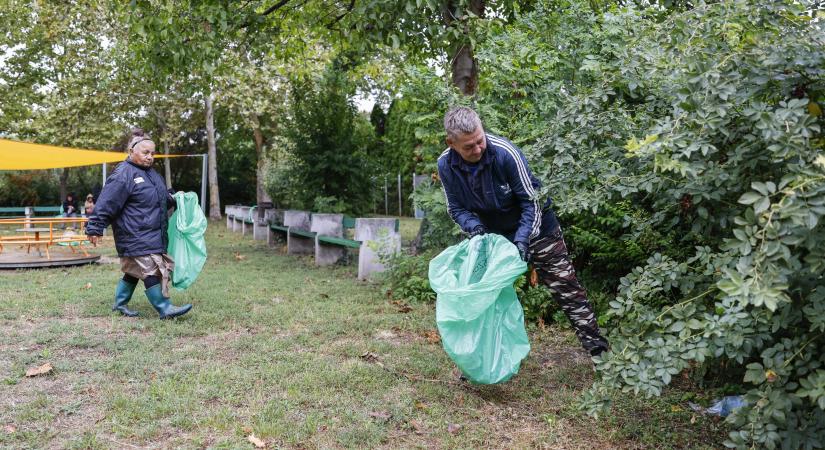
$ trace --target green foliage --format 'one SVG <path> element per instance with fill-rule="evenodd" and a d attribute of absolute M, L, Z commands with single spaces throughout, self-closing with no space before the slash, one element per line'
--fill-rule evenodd
<path fill-rule="evenodd" d="M 615 141 L 602 139 L 595 153 L 587 147 L 598 138 L 591 132 L 577 145 L 558 128 L 545 138 L 542 153 L 553 157 L 554 169 L 566 154 L 593 162 L 580 176 L 555 171 L 556 185 L 565 181 L 576 203 L 603 211 L 603 203 L 621 196 L 641 200 L 650 213 L 650 223 L 662 237 L 674 232 L 676 251 L 657 253 L 621 280 L 617 297 L 610 305 L 612 351 L 597 364 L 601 375 L 586 401 L 594 413 L 613 389 L 659 396 L 675 375 L 695 367 L 744 366 L 748 369 L 742 381 L 748 404 L 728 419 L 737 430 L 730 435 L 729 445 L 796 448 L 817 446 L 825 434 L 825 415 L 817 403 L 816 370 L 825 362 L 814 345 L 823 335 L 804 311 L 817 312 L 823 263 L 821 215 L 825 214 L 825 165 L 821 155 L 822 139 L 821 121 L 807 105 L 820 98 L 823 89 L 822 70 L 825 65 L 821 24 L 811 23 L 797 6 L 778 3 L 723 2 L 672 15 L 660 24 L 648 22 L 632 9 L 607 16 L 598 39 L 611 44 L 584 58 L 581 78 L 568 89 L 576 99 L 558 111 L 555 123 L 623 137 L 632 131 L 620 159 Z M 625 126 L 629 123 L 641 129 L 633 131 Z M 606 161 L 592 161 L 593 153 Z"/>
<path fill-rule="evenodd" d="M 389 295 L 397 299 L 419 302 L 435 302 L 436 294 L 430 287 L 428 274 L 429 262 L 435 255 L 432 251 L 418 255 L 410 255 L 403 253 L 392 255 L 386 259 L 386 264 L 389 269 L 382 274 L 382 282 Z"/>
<path fill-rule="evenodd" d="M 326 197 L 324 196 L 318 196 L 314 198 L 313 203 L 312 211 L 328 213 L 343 213 L 347 212 L 348 208 L 347 204 L 340 199 L 333 196 Z"/>
<path fill-rule="evenodd" d="M 800 4 L 789 2 L 727 1 L 675 9 L 611 8 L 601 13 L 585 2 L 541 2 L 515 22 L 491 25 L 477 51 L 482 64 L 482 83 L 475 104 L 489 130 L 505 134 L 525 149 L 534 171 L 544 184 L 542 195 L 552 195 L 584 278 L 602 279 L 594 302 L 605 309 L 612 350 L 598 362 L 600 378 L 584 402 L 590 412 L 600 413 L 616 391 L 660 396 L 676 375 L 726 374 L 735 377 L 749 405 L 727 419 L 733 429 L 728 446 L 812 448 L 825 439 L 825 413 L 821 407 L 824 358 L 819 351 L 825 328 L 821 272 L 825 264 L 823 216 L 825 212 L 825 162 L 821 107 L 825 91 L 825 29 Z M 437 126 L 444 108 L 440 90 L 419 77 L 420 89 L 430 89 L 431 114 L 429 127 L 415 136 L 422 142 L 441 133 Z M 431 211 L 428 217 L 448 220 L 434 188 L 427 194 L 419 193 Z M 617 290 L 615 298 L 605 298 L 602 287 Z M 441 151 L 435 146 L 424 147 L 432 159 Z"/>
<path fill-rule="evenodd" d="M 425 182 L 416 189 L 412 195 L 415 205 L 425 211 L 425 218 L 421 226 L 422 248 L 441 249 L 456 243 L 462 238 L 462 233 L 459 227 L 449 216 L 443 190 L 437 187 L 432 182 Z"/>
<path fill-rule="evenodd" d="M 514 284 L 518 298 L 524 310 L 525 321 L 529 323 L 535 323 L 541 321 L 546 322 L 555 321 L 555 313 L 559 311 L 558 304 L 553 300 L 551 291 L 543 285 L 530 286 L 525 275 L 521 275 Z"/>
<path fill-rule="evenodd" d="M 578 269 L 586 269 L 591 277 L 605 277 L 616 280 L 627 272 L 627 268 L 642 265 L 650 254 L 660 252 L 674 256 L 684 249 L 673 244 L 678 240 L 672 231 L 667 233 L 652 226 L 649 213 L 643 208 L 633 206 L 628 200 L 601 205 L 597 214 L 587 211 L 581 211 L 565 215 L 560 218 L 563 222 L 571 224 L 564 228 L 565 240 Z"/>
<path fill-rule="evenodd" d="M 358 214 L 367 211 L 372 205 L 371 186 L 365 149 L 374 143 L 374 132 L 368 121 L 357 113 L 351 101 L 351 88 L 339 67 L 331 66 L 319 80 L 305 80 L 294 85 L 291 97 L 291 119 L 283 133 L 289 141 L 295 163 L 294 168 L 300 186 L 296 190 L 298 202 L 309 205 L 313 204 L 316 197 L 333 197 L 345 203 L 347 213 Z"/>

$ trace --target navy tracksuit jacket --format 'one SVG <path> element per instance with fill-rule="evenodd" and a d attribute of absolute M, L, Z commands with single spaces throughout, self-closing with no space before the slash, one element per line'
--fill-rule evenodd
<path fill-rule="evenodd" d="M 520 149 L 506 139 L 487 133 L 485 137 L 487 142 L 486 148 L 475 170 L 455 151 L 448 147 L 438 159 L 438 172 L 446 197 L 449 214 L 462 230 L 468 233 L 481 224 L 490 232 L 502 235 L 513 242 L 523 242 L 528 245 L 532 239 L 547 235 L 559 226 L 556 216 L 552 209 L 552 200 L 548 199 L 540 208 L 536 192 L 542 185 L 532 174 L 525 158 Z"/>

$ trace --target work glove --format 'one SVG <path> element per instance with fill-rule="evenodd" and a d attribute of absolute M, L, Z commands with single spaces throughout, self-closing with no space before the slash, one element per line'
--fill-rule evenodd
<path fill-rule="evenodd" d="M 486 234 L 486 230 L 483 226 L 479 225 L 474 228 L 469 234 L 469 238 L 471 238 L 471 239 L 476 236 L 480 236 Z"/>
<path fill-rule="evenodd" d="M 529 262 L 529 252 L 527 244 L 523 242 L 516 242 L 515 244 L 519 252 L 519 255 L 521 259 L 525 262 Z"/>

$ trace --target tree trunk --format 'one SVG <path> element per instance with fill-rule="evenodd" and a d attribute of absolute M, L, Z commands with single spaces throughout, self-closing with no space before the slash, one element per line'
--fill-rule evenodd
<path fill-rule="evenodd" d="M 253 134 L 255 143 L 257 160 L 256 179 L 256 199 L 258 205 L 265 203 L 271 203 L 272 200 L 266 191 L 264 185 L 264 174 L 265 156 L 263 151 L 264 141 L 263 135 L 260 126 L 259 118 L 257 114 L 252 114 L 253 130 Z"/>
<path fill-rule="evenodd" d="M 58 201 L 61 205 L 66 198 L 68 194 L 68 188 L 69 168 L 63 168 L 60 174 L 59 181 L 59 193 L 60 197 Z"/>
<path fill-rule="evenodd" d="M 163 152 L 167 157 L 164 162 L 164 175 L 166 182 L 167 189 L 172 188 L 171 173 L 171 162 L 168 156 L 170 154 L 168 138 L 164 133 L 163 146 Z"/>
<path fill-rule="evenodd" d="M 170 158 L 168 158 L 169 153 L 168 132 L 164 115 L 160 111 L 155 111 L 155 113 L 157 120 L 159 132 L 159 138 L 161 142 L 163 154 L 167 156 L 164 160 L 164 177 L 167 189 L 172 188 L 171 175 L 171 165 Z"/>
<path fill-rule="evenodd" d="M 205 97 L 206 113 L 207 143 L 208 143 L 208 164 L 209 202 L 209 218 L 221 220 L 222 216 L 220 204 L 217 167 L 217 161 L 216 157 L 217 153 L 215 140 L 214 117 L 214 113 L 212 101 L 212 94 L 210 93 Z"/>
<path fill-rule="evenodd" d="M 471 96 L 476 94 L 478 86 L 478 61 L 475 59 L 472 46 L 469 39 L 464 38 L 457 42 L 453 43 L 450 50 L 451 80 L 454 85 L 466 96 Z M 461 20 L 465 17 L 458 17 L 457 2 L 450 0 L 445 6 L 443 14 L 445 24 L 449 26 L 457 20 Z M 479 17 L 483 17 L 485 8 L 484 0 L 471 0 L 467 6 L 470 12 Z M 464 27 L 464 33 L 468 35 L 469 31 L 467 24 Z"/>

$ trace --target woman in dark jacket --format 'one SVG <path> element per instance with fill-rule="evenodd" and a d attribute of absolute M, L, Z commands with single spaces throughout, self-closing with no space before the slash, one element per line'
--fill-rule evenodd
<path fill-rule="evenodd" d="M 128 157 L 107 179 L 86 227 L 86 233 L 91 243 L 96 245 L 107 226 L 111 225 L 117 250 L 124 275 L 117 286 L 113 310 L 130 317 L 137 316 L 137 312 L 131 310 L 126 307 L 132 296 L 138 281 L 143 279 L 147 297 L 162 319 L 183 315 L 191 309 L 191 303 L 178 308 L 170 303 L 168 287 L 171 273 L 174 269 L 174 261 L 166 252 L 168 240 L 167 233 L 167 210 L 176 203 L 165 187 L 164 179 L 152 167 L 156 145 L 138 128 L 128 143 Z"/>
<path fill-rule="evenodd" d="M 77 202 L 74 197 L 74 193 L 69 193 L 63 203 L 62 206 L 64 217 L 77 217 L 78 215 L 77 206 Z"/>

